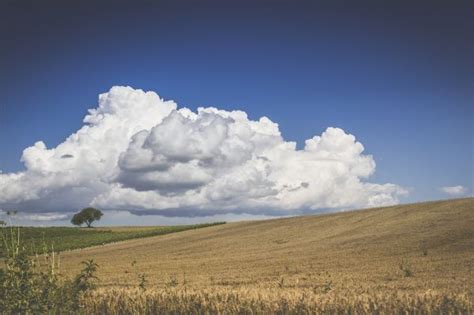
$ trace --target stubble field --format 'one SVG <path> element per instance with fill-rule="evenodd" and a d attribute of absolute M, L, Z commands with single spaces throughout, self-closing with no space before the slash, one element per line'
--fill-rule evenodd
<path fill-rule="evenodd" d="M 264 221 L 232 223 L 172 234 L 128 241 L 68 252 L 61 255 L 61 270 L 65 276 L 77 273 L 83 260 L 94 259 L 99 265 L 100 288 L 86 295 L 84 306 L 92 313 L 121 313 L 126 314 L 167 312 L 202 313 L 310 313 L 329 312 L 366 313 L 381 312 L 471 313 L 473 309 L 474 267 L 474 198 L 423 203 L 324 215 L 298 217 Z"/>

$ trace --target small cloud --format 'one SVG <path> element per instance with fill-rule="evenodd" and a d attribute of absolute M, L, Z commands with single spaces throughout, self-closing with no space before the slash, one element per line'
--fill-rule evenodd
<path fill-rule="evenodd" d="M 44 221 L 48 221 L 65 220 L 69 217 L 68 214 L 63 214 L 54 212 L 38 213 L 29 213 L 14 211 L 9 211 L 0 209 L 0 217 L 3 216 L 9 216 L 13 215 L 16 220 Z"/>
<path fill-rule="evenodd" d="M 44 213 L 40 214 L 26 214 L 22 216 L 21 215 L 21 219 L 25 219 L 33 221 L 50 221 L 65 220 L 68 218 L 68 214 L 49 213 Z"/>
<path fill-rule="evenodd" d="M 440 191 L 451 196 L 459 196 L 463 195 L 467 193 L 467 188 L 461 185 L 456 185 L 458 186 L 448 186 L 442 187 L 441 186 Z"/>

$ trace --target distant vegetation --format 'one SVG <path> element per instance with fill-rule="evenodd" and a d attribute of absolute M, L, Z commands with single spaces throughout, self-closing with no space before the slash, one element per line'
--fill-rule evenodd
<path fill-rule="evenodd" d="M 44 246 L 47 246 L 49 251 L 53 250 L 59 252 L 67 250 L 83 248 L 92 246 L 132 239 L 161 235 L 193 229 L 201 228 L 226 223 L 224 222 L 191 225 L 171 226 L 143 227 L 98 228 L 92 229 L 82 229 L 66 227 L 49 227 L 45 228 L 39 227 L 19 227 L 19 232 L 25 249 L 28 254 L 42 253 L 44 250 Z M 0 227 L 0 232 L 5 233 L 11 233 L 10 227 Z M 5 252 L 4 247 L 0 247 L 0 257 L 5 257 Z"/>
<path fill-rule="evenodd" d="M 71 222 L 74 225 L 80 226 L 84 224 L 89 228 L 91 228 L 93 222 L 100 220 L 103 215 L 103 213 L 98 209 L 90 207 L 83 209 L 72 217 Z"/>

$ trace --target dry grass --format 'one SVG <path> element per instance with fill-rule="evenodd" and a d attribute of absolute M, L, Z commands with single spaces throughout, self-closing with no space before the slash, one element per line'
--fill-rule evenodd
<path fill-rule="evenodd" d="M 472 312 L 472 304 L 465 294 L 442 294 L 430 291 L 422 293 L 412 294 L 397 291 L 393 292 L 361 291 L 338 290 L 323 294 L 313 292 L 307 289 L 284 289 L 280 290 L 256 289 L 228 289 L 224 288 L 196 290 L 192 289 L 172 288 L 174 289 L 159 289 L 145 292 L 135 289 L 98 290 L 87 295 L 83 301 L 85 313 L 90 314 L 183 314 L 330 314 L 412 314 L 416 313 L 435 314 L 467 314 Z"/>
<path fill-rule="evenodd" d="M 62 269 L 69 274 L 76 273 L 79 262 L 85 259 L 94 259 L 100 265 L 99 274 L 103 288 L 102 297 L 94 307 L 100 307 L 101 303 L 112 303 L 118 294 L 110 291 L 138 286 L 138 273 L 145 273 L 148 281 L 146 294 L 141 295 L 129 289 L 120 293 L 124 301 L 148 299 L 144 306 L 156 299 L 174 300 L 181 294 L 183 301 L 198 299 L 213 304 L 224 298 L 219 291 L 230 299 L 241 301 L 241 305 L 267 300 L 265 311 L 272 312 L 279 310 L 278 301 L 289 300 L 284 295 L 293 296 L 290 300 L 294 303 L 304 296 L 305 305 L 316 311 L 323 301 L 332 307 L 356 305 L 361 311 L 364 303 L 378 307 L 395 304 L 429 307 L 446 303 L 459 303 L 472 306 L 474 278 L 474 198 L 424 203 L 316 216 L 310 216 L 253 222 L 240 222 L 145 239 L 133 240 L 61 254 Z"/>

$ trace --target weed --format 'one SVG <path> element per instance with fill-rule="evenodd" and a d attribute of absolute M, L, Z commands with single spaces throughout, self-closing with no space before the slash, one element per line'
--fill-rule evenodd
<path fill-rule="evenodd" d="M 326 281 L 323 285 L 323 292 L 325 293 L 329 293 L 327 292 L 331 291 L 333 282 L 330 279 Z"/>
<path fill-rule="evenodd" d="M 403 259 L 399 265 L 399 268 L 401 271 L 404 277 L 412 277 L 414 274 L 412 270 L 412 266 L 411 265 L 408 261 L 404 260 Z"/>
<path fill-rule="evenodd" d="M 142 273 L 138 275 L 139 281 L 138 287 L 142 290 L 144 291 L 146 290 L 146 286 L 148 282 L 147 277 L 148 276 L 144 273 Z"/>
<path fill-rule="evenodd" d="M 178 286 L 179 282 L 176 276 L 177 275 L 171 275 L 169 279 L 166 283 L 166 287 L 174 287 Z"/>
<path fill-rule="evenodd" d="M 279 288 L 283 288 L 284 286 L 284 279 L 282 276 L 277 283 L 277 284 Z"/>

